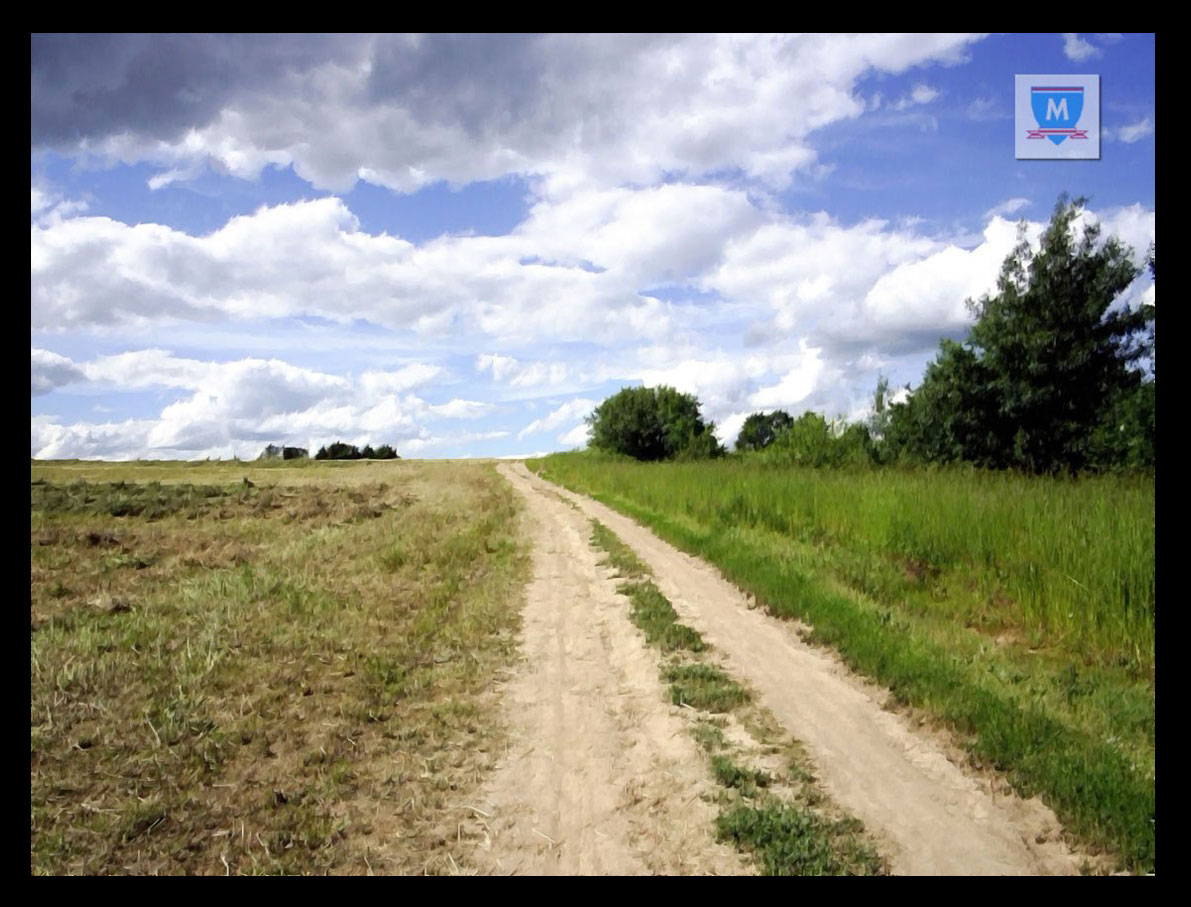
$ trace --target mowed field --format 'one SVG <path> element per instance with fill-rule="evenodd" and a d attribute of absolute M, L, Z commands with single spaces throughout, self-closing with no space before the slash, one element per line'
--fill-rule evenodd
<path fill-rule="evenodd" d="M 1041 797 L 1082 847 L 1103 851 L 1120 867 L 1141 873 L 1155 869 L 1154 478 L 1113 476 L 1062 481 L 965 470 L 808 470 L 771 467 L 735 460 L 693 464 L 643 464 L 583 454 L 563 454 L 528 463 L 541 475 L 629 515 L 671 543 L 708 561 L 777 617 L 800 620 L 814 628 L 809 639 L 833 647 L 851 668 L 890 689 L 897 703 L 960 742 L 973 766 L 1002 773 L 1020 794 Z"/>
<path fill-rule="evenodd" d="M 518 499 L 490 464 L 401 461 L 368 463 L 33 463 L 31 469 L 31 872 L 36 873 L 449 873 L 457 870 L 458 805 L 489 768 L 501 742 L 492 689 L 495 675 L 512 662 L 528 557 L 516 531 Z"/>

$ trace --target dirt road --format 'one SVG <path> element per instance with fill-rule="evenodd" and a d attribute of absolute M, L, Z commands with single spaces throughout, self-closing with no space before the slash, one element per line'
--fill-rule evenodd
<path fill-rule="evenodd" d="M 493 774 L 468 829 L 473 837 L 481 829 L 475 859 L 481 872 L 528 874 L 739 874 L 753 871 L 736 851 L 713 841 L 714 808 L 700 797 L 713 789 L 704 762 L 684 724 L 664 698 L 655 658 L 629 620 L 625 599 L 615 593 L 616 582 L 589 543 L 589 520 L 554 495 L 535 490 L 523 466 L 503 466 L 501 472 L 526 498 L 533 549 L 533 577 L 527 593 L 520 644 L 524 663 L 500 694 L 513 743 Z"/>
<path fill-rule="evenodd" d="M 802 642 L 793 626 L 750 608 L 746 598 L 706 564 L 673 548 L 633 521 L 600 504 L 546 483 L 517 462 L 499 469 L 527 501 L 536 552 L 522 641 L 526 664 L 504 692 L 507 710 L 520 738 L 491 782 L 490 857 L 494 871 L 593 873 L 742 871 L 741 860 L 711 840 L 712 808 L 697 797 L 706 787 L 704 762 L 664 700 L 653 659 L 628 620 L 627 611 L 587 543 L 589 516 L 600 520 L 638 553 L 683 621 L 703 633 L 735 674 L 749 683 L 787 731 L 806 745 L 828 795 L 867 825 L 896 874 L 1066 874 L 1078 871 L 1079 861 L 1057 837 L 1058 822 L 1043 804 L 996 792 L 949 761 L 940 742 L 882 707 L 883 692 L 853 676 L 833 655 Z"/>

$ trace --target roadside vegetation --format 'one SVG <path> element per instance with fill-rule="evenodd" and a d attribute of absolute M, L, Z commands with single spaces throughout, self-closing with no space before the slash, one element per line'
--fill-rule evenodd
<path fill-rule="evenodd" d="M 890 688 L 898 701 L 930 715 L 962 740 L 973 762 L 1002 771 L 1023 796 L 1041 795 L 1083 845 L 1103 848 L 1130 870 L 1146 872 L 1155 866 L 1155 306 L 1121 295 L 1141 273 L 1129 248 L 1102 236 L 1079 200 L 1062 196 L 1036 250 L 1022 237 L 1002 268 L 995 292 L 968 303 L 976 321 L 963 341 L 943 340 L 920 385 L 891 394 L 887 380 L 879 381 L 868 421 L 829 420 L 819 413 L 754 412 L 744 423 L 734 452 L 677 445 L 642 456 L 636 437 L 689 437 L 691 400 L 685 400 L 682 421 L 659 429 L 630 405 L 630 388 L 609 399 L 591 415 L 591 450 L 528 462 L 545 477 L 631 515 L 677 546 L 707 559 L 776 615 L 812 625 L 812 639 L 834 647 L 853 668 Z M 1155 277 L 1155 250 L 1150 247 L 1145 264 Z"/>
<path fill-rule="evenodd" d="M 783 466 L 839 467 L 958 464 L 1050 475 L 1113 471 L 1153 471 L 1156 453 L 1155 305 L 1123 296 L 1143 270 L 1134 264 L 1134 252 L 1113 237 L 1102 238 L 1099 226 L 1086 217 L 1085 200 L 1062 195 L 1035 251 L 1021 230 L 1018 244 L 1002 265 L 996 292 L 966 302 L 976 321 L 962 341 L 943 339 L 918 388 L 907 386 L 891 393 L 887 379 L 879 378 L 869 419 L 857 423 L 808 411 L 797 418 L 783 410 L 752 413 L 743 424 L 735 443 L 737 455 Z M 725 455 L 695 397 L 665 386 L 625 388 L 604 401 L 588 418 L 591 450 L 641 461 L 714 459 Z M 1156 280 L 1156 251 L 1151 245 L 1144 261 Z"/>
<path fill-rule="evenodd" d="M 36 874 L 452 873 L 459 804 L 493 762 L 501 744 L 489 687 L 496 672 L 511 665 L 527 558 L 513 534 L 517 498 L 488 464 L 267 462 L 263 463 L 33 463 L 31 493 L 31 641 L 30 645 L 31 871 Z"/>
<path fill-rule="evenodd" d="M 617 589 L 629 600 L 631 619 L 662 655 L 658 673 L 668 685 L 672 703 L 680 707 L 690 732 L 707 757 L 709 775 L 720 785 L 714 799 L 719 808 L 715 831 L 718 838 L 752 855 L 764 875 L 874 875 L 887 873 L 887 866 L 866 837 L 862 823 L 844 813 L 825 796 L 814 775 L 812 765 L 795 740 L 791 740 L 768 713 L 756 703 L 754 694 L 720 667 L 699 633 L 679 622 L 675 609 L 651 580 L 649 570 L 623 542 L 604 525 L 592 519 L 592 544 L 607 554 L 603 563 L 625 580 Z"/>

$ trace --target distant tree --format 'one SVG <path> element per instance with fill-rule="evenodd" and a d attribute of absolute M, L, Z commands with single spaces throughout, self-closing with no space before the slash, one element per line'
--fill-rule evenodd
<path fill-rule="evenodd" d="M 768 447 L 782 431 L 787 430 L 795 421 L 785 410 L 777 410 L 771 413 L 754 413 L 747 418 L 742 426 L 735 445 L 737 451 L 757 451 Z"/>
<path fill-rule="evenodd" d="M 1153 306 L 1128 307 L 1118 303 L 1121 293 L 1139 274 L 1130 250 L 1113 237 L 1101 243 L 1098 224 L 1076 225 L 1086 201 L 1061 196 L 1036 253 L 1023 236 L 1003 264 L 996 293 L 969 304 L 977 318 L 963 343 L 945 340 L 919 387 L 905 403 L 890 408 L 888 446 L 929 461 L 966 460 L 983 466 L 1045 472 L 1122 465 L 1121 457 L 1143 460 L 1152 446 L 1152 390 L 1143 391 L 1144 375 L 1136 363 L 1153 356 Z"/>
<path fill-rule="evenodd" d="M 718 457 L 723 451 L 713 435 L 714 423 L 705 423 L 700 414 L 698 400 L 693 396 L 664 386 L 653 388 L 637 387 L 624 389 L 603 401 L 586 420 L 591 429 L 590 448 L 624 454 L 639 460 L 653 461 L 674 458 L 681 455 L 685 458 Z"/>
<path fill-rule="evenodd" d="M 316 454 L 315 459 L 344 460 L 350 460 L 359 459 L 361 455 L 360 452 L 356 446 L 337 441 L 320 449 Z"/>
<path fill-rule="evenodd" d="M 377 459 L 397 459 L 398 456 L 393 448 L 387 444 L 381 444 L 375 451 L 373 455 Z"/>
<path fill-rule="evenodd" d="M 372 445 L 366 445 L 359 453 L 359 458 L 364 459 L 371 459 L 375 458 L 375 452 L 371 446 Z"/>

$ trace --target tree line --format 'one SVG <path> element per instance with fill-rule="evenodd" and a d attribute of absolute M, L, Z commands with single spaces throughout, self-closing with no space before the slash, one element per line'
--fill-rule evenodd
<path fill-rule="evenodd" d="M 1003 263 L 995 291 L 967 304 L 976 318 L 963 341 L 943 339 L 919 386 L 891 396 L 887 379 L 879 379 L 868 422 L 850 424 L 808 411 L 796 419 L 784 411 L 752 414 L 743 425 L 735 447 L 740 454 L 793 464 L 817 466 L 902 463 L 968 463 L 983 467 L 1050 473 L 1114 469 L 1152 469 L 1155 464 L 1155 317 L 1153 304 L 1127 305 L 1120 295 L 1143 271 L 1133 262 L 1133 251 L 1113 236 L 1102 243 L 1097 223 L 1077 223 L 1087 201 L 1061 196 L 1036 252 L 1027 241 L 1023 222 L 1016 246 Z M 591 448 L 647 460 L 715 458 L 728 453 L 714 437 L 714 423 L 703 421 L 696 398 L 668 387 L 625 389 L 604 401 L 589 417 Z M 1156 281 L 1155 249 L 1151 244 L 1144 264 Z"/>
<path fill-rule="evenodd" d="M 321 460 L 395 459 L 399 459 L 398 455 L 390 445 L 383 444 L 374 449 L 370 445 L 366 445 L 361 449 L 349 444 L 338 441 L 322 447 L 316 452 L 314 459 Z"/>

